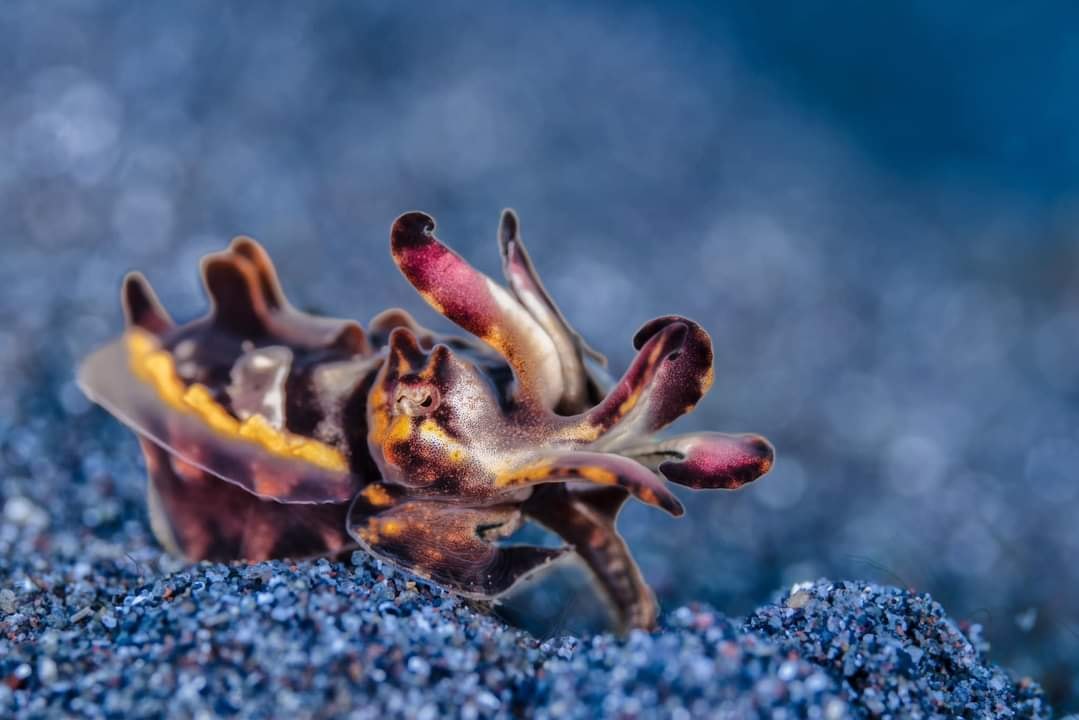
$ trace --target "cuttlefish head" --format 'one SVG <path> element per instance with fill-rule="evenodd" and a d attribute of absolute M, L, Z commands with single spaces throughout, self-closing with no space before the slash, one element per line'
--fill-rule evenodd
<path fill-rule="evenodd" d="M 369 401 L 370 447 L 387 480 L 435 495 L 465 499 L 500 499 L 534 485 L 554 482 L 617 486 L 645 502 L 679 515 L 683 509 L 662 478 L 696 488 L 735 488 L 769 471 L 773 448 L 760 436 L 704 433 L 657 441 L 654 434 L 694 407 L 712 385 L 712 342 L 701 325 L 674 315 L 647 322 L 633 339 L 638 354 L 620 380 L 604 391 L 585 360 L 604 362 L 570 327 L 542 285 L 521 240 L 516 215 L 504 212 L 498 236 L 508 288 L 479 272 L 434 236 L 435 221 L 424 213 L 407 213 L 396 220 L 391 233 L 391 250 L 400 271 L 430 305 L 501 355 L 514 375 L 511 389 L 501 399 L 486 374 L 444 345 L 425 352 L 409 327 L 397 327 L 390 335 L 389 354 Z"/>
<path fill-rule="evenodd" d="M 441 343 L 425 351 L 410 328 L 398 327 L 390 333 L 387 356 L 368 397 L 369 448 L 386 481 L 416 489 L 419 495 L 448 496 L 458 499 L 490 494 L 494 477 L 506 456 L 511 455 L 526 440 L 514 420 L 507 416 L 500 404 L 494 385 L 472 362 Z"/>

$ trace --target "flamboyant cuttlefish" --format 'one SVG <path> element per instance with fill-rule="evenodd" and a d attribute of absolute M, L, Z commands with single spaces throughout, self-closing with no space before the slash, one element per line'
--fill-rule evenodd
<path fill-rule="evenodd" d="M 298 311 L 287 302 L 266 252 L 251 239 L 237 238 L 227 251 L 204 258 L 201 274 L 212 305 L 206 317 L 176 326 L 140 274 L 128 275 L 121 291 L 127 330 L 121 338 L 90 355 L 78 373 L 85 393 L 138 433 L 149 474 L 148 502 L 153 530 L 164 547 L 188 558 L 221 560 L 332 555 L 356 547 L 469 598 L 495 598 L 526 576 L 573 551 L 588 565 L 622 628 L 652 628 L 657 604 L 614 524 L 628 496 L 678 516 L 684 508 L 663 480 L 698 489 L 736 489 L 770 470 L 773 448 L 761 436 L 700 433 L 659 439 L 653 434 L 694 407 L 712 383 L 711 339 L 696 322 L 672 315 L 646 322 L 633 339 L 637 355 L 618 383 L 605 383 L 604 360 L 572 329 L 545 290 L 523 246 L 515 214 L 506 210 L 499 226 L 499 242 L 507 288 L 480 273 L 434 237 L 434 219 L 418 211 L 399 216 L 391 230 L 391 252 L 399 269 L 431 306 L 476 338 L 435 335 L 397 308 L 374 317 L 366 334 L 356 322 L 318 317 Z M 530 519 L 564 539 L 563 548 L 498 544 Z"/>

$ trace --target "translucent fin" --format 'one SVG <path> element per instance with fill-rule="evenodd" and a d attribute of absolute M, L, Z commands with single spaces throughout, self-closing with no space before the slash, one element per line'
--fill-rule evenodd
<path fill-rule="evenodd" d="M 171 406 L 152 386 L 132 373 L 124 340 L 120 339 L 101 348 L 89 356 L 79 368 L 78 382 L 84 393 L 141 436 L 147 438 L 189 464 L 236 485 L 260 497 L 291 503 L 340 503 L 349 501 L 362 484 L 361 479 L 347 471 L 333 471 L 308 462 L 274 454 L 255 442 L 226 436 L 197 416 Z"/>

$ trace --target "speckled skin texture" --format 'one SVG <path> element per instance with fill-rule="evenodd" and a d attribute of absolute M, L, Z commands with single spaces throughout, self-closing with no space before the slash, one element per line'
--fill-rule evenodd
<path fill-rule="evenodd" d="M 544 288 L 521 240 L 517 216 L 505 211 L 497 235 L 507 287 L 485 276 L 436 238 L 434 219 L 416 211 L 397 218 L 390 233 L 392 256 L 401 272 L 430 305 L 473 337 L 451 339 L 421 328 L 405 311 L 389 310 L 372 321 L 369 336 L 357 323 L 302 314 L 287 301 L 267 253 L 250 238 L 237 238 L 227 251 L 204 258 L 201 276 L 212 306 L 206 318 L 176 326 L 141 275 L 128 275 L 121 293 L 129 332 L 117 345 L 128 347 L 127 365 L 114 344 L 89 357 L 79 374 L 85 391 L 140 434 L 150 480 L 148 498 L 154 531 L 164 546 L 190 560 L 333 556 L 356 547 L 470 598 L 496 599 L 521 580 L 572 552 L 590 569 L 621 630 L 655 627 L 657 605 L 615 524 L 629 497 L 680 517 L 685 509 L 666 481 L 698 489 L 736 489 L 769 471 L 773 463 L 773 447 L 760 436 L 705 432 L 662 439 L 654 434 L 694 408 L 713 383 L 711 338 L 698 323 L 669 315 L 644 323 L 632 341 L 637 354 L 621 378 L 608 387 L 596 365 L 606 363 L 569 325 Z M 508 544 L 503 541 L 531 519 L 563 540 L 561 547 Z"/>

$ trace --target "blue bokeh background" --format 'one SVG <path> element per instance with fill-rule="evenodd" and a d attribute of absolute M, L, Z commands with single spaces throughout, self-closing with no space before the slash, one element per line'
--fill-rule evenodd
<path fill-rule="evenodd" d="M 196 260 L 243 232 L 267 245 L 296 304 L 365 321 L 387 305 L 402 305 L 430 324 L 444 328 L 394 269 L 387 253 L 388 224 L 402 211 L 422 208 L 438 217 L 441 237 L 492 275 L 499 264 L 493 235 L 501 207 L 517 208 L 534 260 L 567 316 L 619 369 L 629 360 L 633 330 L 652 316 L 679 312 L 701 321 L 716 339 L 716 386 L 681 428 L 763 432 L 777 444 L 780 459 L 772 475 L 742 493 L 687 496 L 688 518 L 676 522 L 635 507 L 623 516 L 623 528 L 663 603 L 709 601 L 733 614 L 750 610 L 783 584 L 820 576 L 873 579 L 930 591 L 955 615 L 985 625 L 995 659 L 1046 684 L 1060 708 L 1079 708 L 1079 214 L 1078 6 L 915 2 L 764 3 L 736 0 L 719 6 L 474 3 L 422 7 L 392 2 L 250 3 L 11 2 L 0 15 L 0 423 L 6 462 L 0 497 L 35 497 L 58 525 L 81 520 L 54 499 L 87 473 L 52 468 L 29 436 L 45 394 L 95 442 L 119 442 L 115 454 L 135 456 L 136 443 L 107 429 L 113 421 L 84 402 L 70 380 L 76 359 L 120 329 L 116 284 L 128 268 L 144 269 L 177 318 L 202 312 Z M 549 630 L 588 628 L 596 614 L 569 575 L 518 606 Z M 111 483 L 136 498 L 142 477 L 112 469 Z"/>

